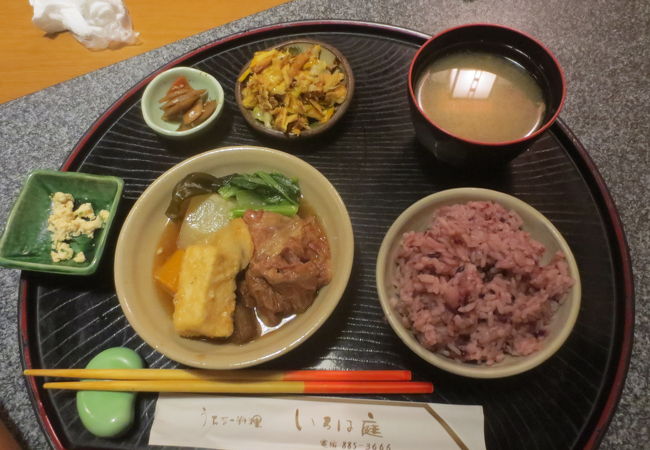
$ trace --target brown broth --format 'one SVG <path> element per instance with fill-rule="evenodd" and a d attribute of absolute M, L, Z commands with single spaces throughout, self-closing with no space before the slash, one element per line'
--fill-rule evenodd
<path fill-rule="evenodd" d="M 468 51 L 449 54 L 433 61 L 423 71 L 416 84 L 415 93 L 418 103 L 428 116 L 436 125 L 449 132 L 462 138 L 489 143 L 506 142 L 523 138 L 533 133 L 542 125 L 546 109 L 542 90 L 530 73 L 517 63 L 505 57 L 490 53 L 474 51 Z"/>
<path fill-rule="evenodd" d="M 309 217 L 316 216 L 316 213 L 313 207 L 302 197 L 300 199 L 298 212 L 298 216 L 303 219 L 305 219 Z M 318 216 L 317 219 L 319 219 Z"/>
<path fill-rule="evenodd" d="M 176 221 L 168 220 L 164 228 L 157 246 L 156 249 L 156 253 L 154 259 L 154 272 L 177 250 L 177 244 L 176 244 L 182 222 L 180 221 Z"/>

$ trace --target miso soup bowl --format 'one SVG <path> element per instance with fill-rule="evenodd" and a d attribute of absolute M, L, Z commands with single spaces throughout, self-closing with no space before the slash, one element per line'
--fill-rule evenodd
<path fill-rule="evenodd" d="M 352 266 L 354 243 L 351 223 L 346 207 L 333 185 L 316 169 L 296 156 L 268 148 L 248 146 L 235 146 L 212 150 L 192 157 L 171 168 L 155 180 L 136 201 L 122 227 L 116 247 L 114 265 L 114 277 L 117 296 L 121 307 L 132 328 L 151 347 L 171 359 L 191 367 L 207 369 L 237 369 L 261 364 L 289 352 L 307 340 L 327 319 L 336 307 L 347 285 Z M 154 257 L 164 228 L 168 220 L 165 214 L 174 185 L 191 172 L 206 172 L 218 177 L 234 173 L 250 173 L 258 171 L 280 172 L 290 177 L 297 177 L 303 196 L 315 213 L 328 238 L 331 252 L 332 281 L 320 289 L 312 305 L 305 311 L 272 332 L 245 344 L 223 343 L 205 339 L 192 339 L 181 337 L 174 331 L 171 300 L 163 295 L 152 277 Z"/>
<path fill-rule="evenodd" d="M 524 33 L 510 28 L 491 24 L 471 24 L 457 27 L 444 31 L 434 36 L 422 45 L 412 60 L 408 75 L 408 92 L 413 122 L 418 140 L 439 160 L 457 167 L 491 167 L 501 165 L 511 160 L 530 147 L 538 137 L 548 129 L 557 118 L 564 104 L 566 93 L 566 85 L 563 71 L 554 55 L 540 42 Z M 476 51 L 492 53 L 513 60 L 528 71 L 541 88 L 546 105 L 546 111 L 540 126 L 531 134 L 516 140 L 495 143 L 482 142 L 462 137 L 442 127 L 429 117 L 419 103 L 416 93 L 416 86 L 426 67 L 438 58 L 461 51 Z"/>

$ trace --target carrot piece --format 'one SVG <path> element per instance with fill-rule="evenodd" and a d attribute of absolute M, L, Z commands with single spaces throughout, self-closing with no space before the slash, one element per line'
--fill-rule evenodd
<path fill-rule="evenodd" d="M 184 253 L 184 249 L 177 249 L 165 262 L 154 271 L 154 278 L 166 291 L 172 295 L 176 293 L 178 285 L 178 278 Z"/>

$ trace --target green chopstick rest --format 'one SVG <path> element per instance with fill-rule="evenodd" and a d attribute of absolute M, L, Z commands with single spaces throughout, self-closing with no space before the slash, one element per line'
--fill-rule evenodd
<path fill-rule="evenodd" d="M 136 393 L 125 392 L 81 391 L 76 394 L 77 410 L 84 427 L 93 434 L 99 437 L 118 437 L 127 431 L 134 423 Z M 96 355 L 87 365 L 85 369 L 138 369 L 143 368 L 143 362 L 140 356 L 133 350 L 123 347 L 114 347 L 103 351 Z"/>

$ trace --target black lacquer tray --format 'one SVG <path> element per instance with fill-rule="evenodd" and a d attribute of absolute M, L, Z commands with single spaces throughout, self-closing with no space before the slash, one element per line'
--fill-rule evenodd
<path fill-rule="evenodd" d="M 620 221 L 606 187 L 584 148 L 560 120 L 531 148 L 502 170 L 477 175 L 441 166 L 417 143 L 409 115 L 406 84 L 409 61 L 427 35 L 376 24 L 328 21 L 284 24 L 240 34 L 198 49 L 166 66 L 191 65 L 214 75 L 225 88 L 227 103 L 219 123 L 209 135 L 199 140 L 176 143 L 162 140 L 144 125 L 138 102 L 148 78 L 129 91 L 96 122 L 75 148 L 62 169 L 120 176 L 125 180 L 124 195 L 99 273 L 89 278 L 23 273 L 20 296 L 20 334 L 25 368 L 57 368 L 82 367 L 98 352 L 111 346 L 126 346 L 137 350 L 151 368 L 177 366 L 144 343 L 131 329 L 119 306 L 113 285 L 112 252 L 120 226 L 134 201 L 157 176 L 186 157 L 208 149 L 237 144 L 263 145 L 296 154 L 323 172 L 338 189 L 349 210 L 355 233 L 355 260 L 350 284 L 335 313 L 314 336 L 299 348 L 263 367 L 276 369 L 325 368 L 356 369 L 411 369 L 416 380 L 432 380 L 437 391 L 431 396 L 393 396 L 389 399 L 483 405 L 487 449 L 559 449 L 596 447 L 601 440 L 621 393 L 631 350 L 633 315 L 633 290 L 630 261 Z M 501 380 L 475 380 L 448 374 L 426 364 L 401 343 L 384 319 L 375 289 L 375 261 L 382 237 L 398 214 L 418 199 L 436 191 L 461 186 L 485 187 L 511 193 L 543 212 L 564 235 L 575 254 L 582 276 L 583 298 L 579 319 L 568 341 L 552 359 L 528 373 Z M 348 57 L 356 78 L 355 99 L 343 120 L 325 136 L 312 141 L 286 143 L 255 135 L 239 114 L 233 95 L 236 76 L 253 52 L 296 36 L 325 40 L 341 50 Z M 155 395 L 138 395 L 136 424 L 126 436 L 116 440 L 98 439 L 82 428 L 76 410 L 73 391 L 44 392 L 32 379 L 26 382 L 41 424 L 55 448 L 146 448 L 155 405 Z"/>

